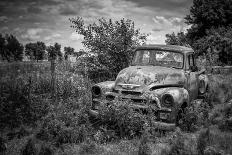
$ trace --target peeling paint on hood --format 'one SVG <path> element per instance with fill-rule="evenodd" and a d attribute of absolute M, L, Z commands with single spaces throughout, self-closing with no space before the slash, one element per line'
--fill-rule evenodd
<path fill-rule="evenodd" d="M 185 80 L 185 78 L 184 71 L 180 69 L 177 69 L 159 66 L 130 66 L 130 67 L 123 69 L 118 75 L 116 79 L 115 85 L 116 89 L 121 84 L 134 84 L 142 86 L 139 88 L 141 89 L 142 88 L 143 89 L 148 86 L 152 84 L 153 86 L 157 85 L 174 84 L 184 84 Z"/>

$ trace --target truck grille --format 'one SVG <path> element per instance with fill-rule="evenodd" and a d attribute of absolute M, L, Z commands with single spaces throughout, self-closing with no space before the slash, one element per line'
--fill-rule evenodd
<path fill-rule="evenodd" d="M 124 95 L 137 95 L 138 96 L 142 94 L 141 92 L 131 91 L 126 91 L 124 90 L 120 92 Z"/>

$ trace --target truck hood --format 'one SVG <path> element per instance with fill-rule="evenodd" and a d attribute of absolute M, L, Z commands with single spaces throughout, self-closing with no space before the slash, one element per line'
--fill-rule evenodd
<path fill-rule="evenodd" d="M 128 87 L 127 89 L 136 89 L 138 90 L 147 88 L 153 86 L 172 85 L 184 85 L 185 81 L 185 76 L 183 70 L 159 66 L 130 66 L 130 67 L 123 69 L 118 75 L 115 82 L 115 89 L 123 89 L 122 85 L 127 86 L 127 85 L 131 86 L 133 87 Z M 133 88 L 134 84 L 135 88 Z"/>

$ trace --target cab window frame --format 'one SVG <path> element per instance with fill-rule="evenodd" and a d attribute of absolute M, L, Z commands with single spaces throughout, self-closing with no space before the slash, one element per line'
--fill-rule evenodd
<path fill-rule="evenodd" d="M 189 70 L 190 70 L 190 66 L 195 66 L 196 66 L 194 54 L 193 53 L 189 53 L 188 55 L 187 53 L 187 58 L 186 69 Z M 191 61 L 190 60 L 192 59 L 192 65 L 190 63 Z"/>

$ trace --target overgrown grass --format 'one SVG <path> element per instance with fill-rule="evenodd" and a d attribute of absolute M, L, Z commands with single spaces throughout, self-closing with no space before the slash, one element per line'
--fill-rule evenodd
<path fill-rule="evenodd" d="M 232 99 L 232 74 L 224 75 L 216 74 L 218 75 L 210 75 L 209 78 L 209 97 L 207 102 L 212 105 L 218 104 L 222 104 L 226 103 Z"/>
<path fill-rule="evenodd" d="M 61 63 L 56 67 L 56 71 L 55 91 L 51 84 L 51 75 L 49 65 L 45 63 L 45 66 L 37 66 L 32 63 L 18 65 L 15 63 L 3 66 L 1 66 L 0 82 L 1 92 L 0 90 L 1 113 L 0 117 L 1 135 L 7 145 L 6 154 L 31 154 L 34 152 L 38 154 L 125 154 L 205 154 L 218 153 L 231 154 L 232 152 L 230 145 L 232 141 L 231 135 L 232 129 L 232 103 L 229 103 L 232 96 L 232 76 L 213 75 L 210 77 L 209 98 L 203 103 L 194 102 L 188 109 L 181 128 L 173 132 L 165 132 L 156 130 L 152 123 L 155 119 L 151 112 L 147 116 L 130 108 L 130 102 L 120 101 L 113 101 L 110 106 L 102 106 L 100 112 L 100 118 L 94 120 L 89 117 L 88 109 L 91 107 L 91 97 L 90 90 L 91 83 L 85 75 L 80 75 L 77 66 L 67 63 Z M 52 97 L 52 89 L 56 94 Z"/>

